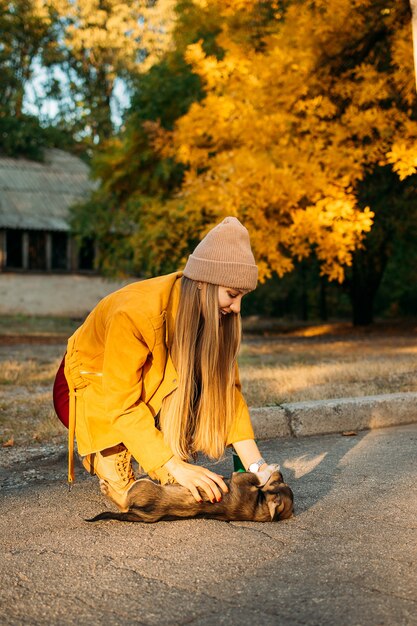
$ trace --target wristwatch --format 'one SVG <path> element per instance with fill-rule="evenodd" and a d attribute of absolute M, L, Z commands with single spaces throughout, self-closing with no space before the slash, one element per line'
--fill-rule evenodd
<path fill-rule="evenodd" d="M 262 465 L 266 463 L 266 461 L 262 458 L 259 459 L 259 460 L 255 462 L 250 464 L 248 468 L 248 471 L 253 473 L 257 473 Z"/>

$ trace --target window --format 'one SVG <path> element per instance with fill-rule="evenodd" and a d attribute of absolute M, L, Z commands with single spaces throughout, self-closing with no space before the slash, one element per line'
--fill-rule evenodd
<path fill-rule="evenodd" d="M 52 232 L 51 235 L 51 270 L 64 270 L 68 269 L 68 236 L 66 233 L 58 232 Z"/>
<path fill-rule="evenodd" d="M 46 233 L 41 231 L 29 231 L 28 240 L 29 240 L 28 253 L 28 270 L 46 270 Z"/>
<path fill-rule="evenodd" d="M 15 269 L 23 269 L 23 235 L 22 231 L 18 230 L 11 229 L 6 231 L 6 268 Z"/>
<path fill-rule="evenodd" d="M 94 270 L 95 247 L 95 243 L 93 238 L 85 238 L 82 243 L 79 250 L 79 270 Z"/>

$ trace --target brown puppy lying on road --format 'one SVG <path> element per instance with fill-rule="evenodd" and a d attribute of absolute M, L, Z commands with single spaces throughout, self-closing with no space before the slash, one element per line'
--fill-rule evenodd
<path fill-rule="evenodd" d="M 226 521 L 249 521 L 266 522 L 277 521 L 291 517 L 293 513 L 293 492 L 284 482 L 278 465 L 270 465 L 264 471 L 256 473 L 246 472 L 242 473 L 236 472 L 225 481 L 229 489 L 220 502 L 211 503 L 206 494 L 199 491 L 204 502 L 198 503 L 187 488 L 177 484 L 160 485 L 147 478 L 137 479 L 127 492 L 125 512 L 104 512 L 87 521 L 95 521 L 109 519 L 134 522 L 156 522 L 160 520 L 172 520 L 184 518 L 202 517 Z M 101 480 L 101 492 L 111 499 L 111 494 L 107 484 Z"/>

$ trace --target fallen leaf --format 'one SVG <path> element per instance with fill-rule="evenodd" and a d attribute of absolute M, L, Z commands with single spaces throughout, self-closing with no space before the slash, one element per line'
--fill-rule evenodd
<path fill-rule="evenodd" d="M 11 438 L 2 444 L 2 447 L 10 447 L 14 446 L 14 437 L 12 436 Z"/>

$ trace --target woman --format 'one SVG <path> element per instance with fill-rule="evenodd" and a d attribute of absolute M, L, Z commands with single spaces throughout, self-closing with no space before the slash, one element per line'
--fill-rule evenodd
<path fill-rule="evenodd" d="M 247 407 L 241 395 L 236 361 L 240 343 L 240 307 L 243 296 L 257 285 L 257 270 L 246 229 L 235 217 L 228 217 L 208 233 L 189 257 L 184 271 L 131 284 L 103 299 L 69 340 L 67 352 L 54 386 L 54 402 L 58 416 L 69 428 L 69 482 L 73 482 L 73 449 L 74 433 L 84 467 L 106 484 L 103 491 L 123 510 L 127 490 L 135 480 L 131 464 L 131 454 L 147 474 L 163 483 L 176 482 L 188 488 L 197 501 L 202 501 L 198 488 L 204 491 L 212 502 L 219 501 L 228 488 L 220 475 L 190 462 L 201 451 L 213 458 L 220 458 L 226 446 L 233 445 L 243 464 L 253 472 L 267 467 L 256 445 Z"/>

